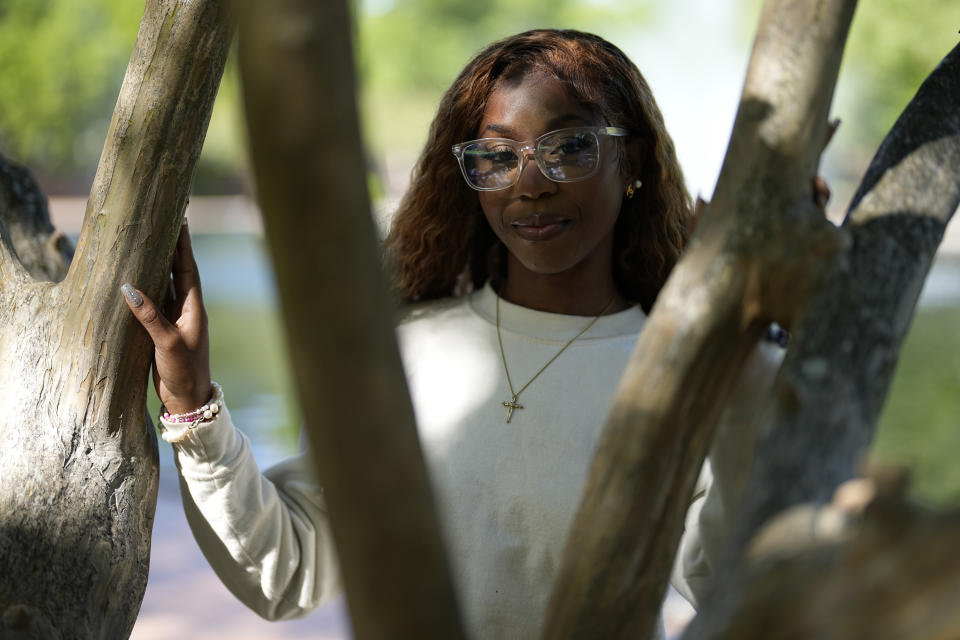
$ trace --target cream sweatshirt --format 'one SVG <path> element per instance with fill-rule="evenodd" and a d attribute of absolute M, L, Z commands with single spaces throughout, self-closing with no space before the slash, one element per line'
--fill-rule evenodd
<path fill-rule="evenodd" d="M 573 343 L 520 394 L 509 424 L 503 403 L 511 398 L 495 330 L 495 294 L 489 286 L 468 296 L 431 303 L 414 310 L 397 331 L 421 439 L 468 633 L 473 638 L 536 638 L 596 444 L 615 391 L 646 315 L 637 307 L 603 317 Z M 321 489 L 311 476 L 308 456 L 294 457 L 260 474 L 247 440 L 224 411 L 213 421 L 194 429 L 174 448 L 186 514 L 198 543 L 217 574 L 237 597 L 265 618 L 280 619 L 304 615 L 340 590 L 339 574 Z M 764 343 L 756 352 L 725 416 L 711 457 L 701 474 L 674 571 L 674 585 L 695 604 L 721 549 L 731 510 L 745 480 L 763 404 L 781 358 L 779 347 Z M 525 385 L 592 318 L 540 312 L 501 301 L 501 330 L 504 357 L 516 391 Z"/>

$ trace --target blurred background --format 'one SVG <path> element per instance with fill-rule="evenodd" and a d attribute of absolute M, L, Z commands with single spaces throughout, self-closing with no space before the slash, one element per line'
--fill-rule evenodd
<path fill-rule="evenodd" d="M 455 0 L 356 0 L 356 53 L 370 189 L 383 225 L 402 193 L 441 95 L 473 52 L 497 38 L 532 27 L 570 27 L 596 32 L 621 47 L 647 76 L 671 130 L 691 192 L 709 200 L 723 158 L 760 9 L 761 0 L 675 0 L 671 2 L 595 0 L 490 0 L 476 4 Z M 144 5 L 126 0 L 0 0 L 0 153 L 30 168 L 49 197 L 54 223 L 69 234 L 76 234 Z M 248 169 L 237 71 L 231 60 L 224 76 L 194 185 L 189 215 L 211 321 L 213 372 L 226 391 L 234 418 L 250 437 L 264 467 L 296 451 L 300 419 L 291 392 L 285 345 L 276 311 L 274 285 Z M 874 150 L 925 76 L 957 42 L 960 6 L 955 0 L 889 0 L 883 3 L 862 3 L 853 23 L 832 112 L 843 122 L 823 158 L 822 171 L 834 192 L 828 214 L 838 222 Z M 904 350 L 873 454 L 877 460 L 911 467 L 916 499 L 938 506 L 960 504 L 960 467 L 954 460 L 960 441 L 960 224 L 950 229 L 930 276 Z M 235 602 L 212 574 L 190 538 L 181 511 L 169 446 L 161 442 L 162 476 L 150 584 L 133 637 L 138 640 L 169 638 L 346 637 L 349 633 L 340 601 L 297 623 L 267 624 Z M 668 626 L 675 633 L 690 612 L 679 605 L 668 610 Z"/>

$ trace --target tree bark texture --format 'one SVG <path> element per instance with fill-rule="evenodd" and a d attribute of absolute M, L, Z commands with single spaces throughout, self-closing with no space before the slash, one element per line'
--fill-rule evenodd
<path fill-rule="evenodd" d="M 542 638 L 649 637 L 655 627 L 693 486 L 709 447 L 723 401 L 770 320 L 788 325 L 817 284 L 822 267 L 841 247 L 839 235 L 812 202 L 810 186 L 826 136 L 828 108 L 855 2 L 769 0 L 763 12 L 734 129 L 714 198 L 702 214 L 691 242 L 656 303 L 624 375 L 591 468 L 588 484 L 572 529 L 543 630 Z"/>
<path fill-rule="evenodd" d="M 75 257 L 62 282 L 43 282 L 31 275 L 15 249 L 14 229 L 24 221 L 0 226 L 0 567 L 0 636 L 23 638 L 124 638 L 130 634 L 145 588 L 157 487 L 156 437 L 145 416 L 146 382 L 151 353 L 149 339 L 126 309 L 119 292 L 120 283 L 133 282 L 156 300 L 162 297 L 184 207 L 232 34 L 220 1 L 149 0 L 146 7 L 92 189 Z"/>
<path fill-rule="evenodd" d="M 725 581 L 724 590 L 737 595 L 723 610 L 711 609 L 709 617 L 697 616 L 687 630 L 684 639 L 750 639 L 779 640 L 867 638 L 881 640 L 949 640 L 960 636 L 960 558 L 952 550 L 960 533 L 960 512 L 934 514 L 905 503 L 901 495 L 882 493 L 866 507 L 866 513 L 827 535 L 814 535 L 823 510 L 813 505 L 796 506 L 776 517 L 758 535 L 765 538 L 768 530 L 781 526 L 790 541 L 788 546 L 773 546 Z"/>
<path fill-rule="evenodd" d="M 771 516 L 797 503 L 826 501 L 840 483 L 854 476 L 871 442 L 921 289 L 947 224 L 960 203 L 960 45 L 949 53 L 924 83 L 881 145 L 852 201 L 842 228 L 850 245 L 795 327 L 795 339 L 777 383 L 778 409 L 768 436 L 762 440 L 745 498 L 734 554 L 742 550 L 753 533 Z"/>
<path fill-rule="evenodd" d="M 960 46 L 951 51 L 923 84 L 880 147 L 852 201 L 843 228 L 849 247 L 809 304 L 795 327 L 793 343 L 776 384 L 778 405 L 769 433 L 761 439 L 718 585 L 689 631 L 689 637 L 742 637 L 725 626 L 757 595 L 753 585 L 747 589 L 731 588 L 759 571 L 742 555 L 758 531 L 777 514 L 801 503 L 820 504 L 827 501 L 838 485 L 854 476 L 871 442 L 905 334 L 945 226 L 960 203 Z M 915 591 L 935 600 L 928 591 L 940 578 L 931 577 L 929 585 L 920 580 L 898 590 L 904 607 L 919 596 Z M 835 590 L 834 581 L 849 588 L 861 578 L 869 588 L 869 572 L 839 579 L 833 569 L 822 576 L 824 590 Z M 884 551 L 887 563 L 909 564 L 909 555 L 918 550 L 891 546 Z M 810 584 L 785 582 L 778 590 L 797 589 L 784 599 L 805 603 Z M 778 615 L 787 627 L 795 612 L 779 610 L 767 614 L 772 621 Z M 909 637 L 902 629 L 888 636 L 859 633 L 859 637 Z M 958 568 L 949 564 L 942 567 L 945 576 Z M 892 536 L 899 524 L 887 518 Z M 821 626 L 833 625 L 833 618 L 821 618 Z M 925 563 L 926 553 L 919 554 L 916 561 Z M 948 598 L 952 592 L 946 590 L 937 597 Z M 930 532 L 932 542 L 941 532 Z"/>
<path fill-rule="evenodd" d="M 394 334 L 396 310 L 387 293 L 366 186 L 366 171 L 356 109 L 349 6 L 345 1 L 282 0 L 275 3 L 237 2 L 241 66 L 254 171 L 278 284 L 297 385 L 320 481 L 323 486 L 356 638 L 461 638 L 453 590 Z"/>

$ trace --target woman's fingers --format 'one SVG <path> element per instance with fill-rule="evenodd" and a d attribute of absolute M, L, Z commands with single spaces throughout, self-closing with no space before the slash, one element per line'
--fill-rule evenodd
<path fill-rule="evenodd" d="M 209 399 L 211 385 L 210 381 L 209 344 L 204 313 L 198 297 L 197 312 L 189 313 L 185 308 L 173 324 L 161 313 L 150 298 L 127 283 L 121 287 L 125 299 L 132 312 L 148 333 L 154 344 L 155 385 L 161 401 L 172 413 L 183 413 L 197 408 Z"/>
<path fill-rule="evenodd" d="M 201 284 L 197 265 L 192 250 L 192 245 L 188 225 L 185 218 L 179 234 L 173 265 L 173 275 L 175 289 L 179 298 L 185 305 L 190 298 L 194 298 L 192 304 L 201 304 Z"/>
<path fill-rule="evenodd" d="M 211 386 L 210 379 L 209 348 L 206 317 L 201 295 L 199 275 L 192 251 L 188 228 L 185 223 L 181 228 L 175 252 L 170 294 L 174 298 L 167 312 L 171 314 L 169 320 L 145 294 L 126 283 L 120 288 L 130 309 L 149 334 L 155 346 L 154 359 L 155 382 L 158 395 L 168 410 L 176 414 L 194 410 L 209 399 Z"/>
<path fill-rule="evenodd" d="M 172 334 L 176 334 L 176 330 L 157 308 L 151 299 L 128 283 L 124 283 L 121 287 L 121 291 L 128 306 L 149 335 L 157 348 L 167 344 Z"/>
<path fill-rule="evenodd" d="M 825 210 L 831 194 L 829 187 L 825 180 L 820 176 L 815 176 L 811 181 L 814 202 L 821 210 Z"/>

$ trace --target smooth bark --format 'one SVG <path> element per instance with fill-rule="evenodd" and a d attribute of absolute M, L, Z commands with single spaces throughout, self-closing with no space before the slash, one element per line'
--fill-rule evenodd
<path fill-rule="evenodd" d="M 319 478 L 322 482 L 356 638 L 456 638 L 461 636 L 450 578 L 394 335 L 396 311 L 387 294 L 366 185 L 366 170 L 357 117 L 348 3 L 284 0 L 269 4 L 238 1 L 240 58 L 253 162 L 264 220 L 275 268 L 298 390 Z"/>
<path fill-rule="evenodd" d="M 693 486 L 708 449 L 722 405 L 749 354 L 771 319 L 788 325 L 816 285 L 822 268 L 842 245 L 835 231 L 812 202 L 810 185 L 826 135 L 828 108 L 855 2 L 772 0 L 764 8 L 734 129 L 714 198 L 702 215 L 689 248 L 658 299 L 626 370 L 591 469 L 588 485 L 572 529 L 544 628 L 542 638 L 649 637 L 654 630 Z"/>
<path fill-rule="evenodd" d="M 17 256 L 7 224 L 0 229 L 0 487 L 0 637 L 122 639 L 130 634 L 145 588 L 157 487 L 156 435 L 145 417 L 146 382 L 151 352 L 148 338 L 124 306 L 118 290 L 122 282 L 133 282 L 156 299 L 162 298 L 177 233 L 230 41 L 230 30 L 219 1 L 148 1 L 91 192 L 76 254 L 64 279 L 57 283 L 35 281 Z"/>

